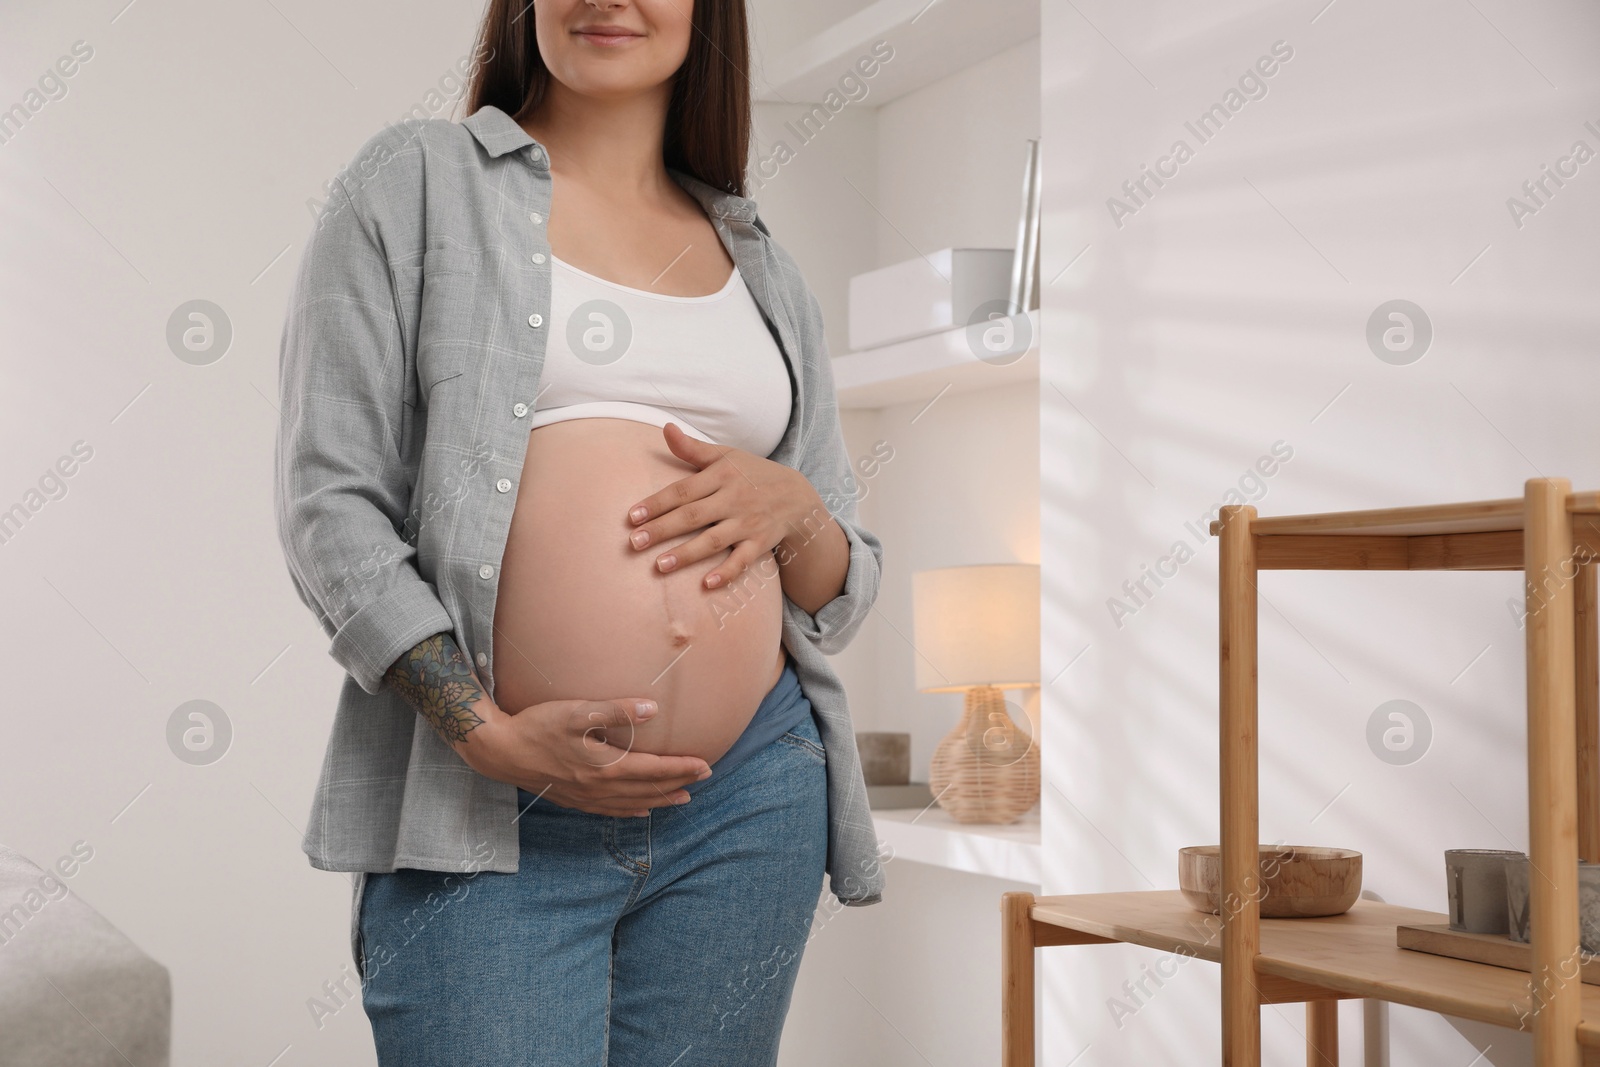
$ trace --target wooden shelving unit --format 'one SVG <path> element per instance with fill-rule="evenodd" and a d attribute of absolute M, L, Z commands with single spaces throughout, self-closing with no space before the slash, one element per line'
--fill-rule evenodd
<path fill-rule="evenodd" d="M 1260 1067 L 1260 1006 L 1273 1003 L 1307 1003 L 1307 1064 L 1338 1065 L 1337 1001 L 1350 998 L 1379 999 L 1532 1032 L 1539 1067 L 1600 1066 L 1600 987 L 1582 985 L 1572 964 L 1579 958 L 1577 862 L 1600 861 L 1600 581 L 1600 492 L 1572 493 L 1566 479 L 1529 479 L 1523 498 L 1367 511 L 1259 518 L 1251 505 L 1222 507 L 1210 533 L 1219 536 L 1221 839 L 1224 899 L 1235 903 L 1217 917 L 1193 910 L 1176 891 L 1049 896 L 1007 892 L 1002 899 L 1003 1067 L 1032 1067 L 1034 1061 L 1034 948 L 1049 946 L 1130 943 L 1218 962 L 1222 968 L 1222 1063 L 1229 1067 Z M 1523 570 L 1526 574 L 1527 712 L 1530 862 L 1543 876 L 1532 879 L 1531 912 L 1534 974 L 1400 949 L 1394 931 L 1402 923 L 1444 923 L 1446 915 L 1361 900 L 1347 914 L 1324 919 L 1262 920 L 1255 885 L 1258 840 L 1257 675 L 1257 574 L 1264 570 Z"/>

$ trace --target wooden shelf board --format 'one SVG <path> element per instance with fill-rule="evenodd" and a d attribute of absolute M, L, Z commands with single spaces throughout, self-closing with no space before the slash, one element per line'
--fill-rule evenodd
<path fill-rule="evenodd" d="M 1445 914 L 1361 900 L 1346 915 L 1308 919 L 1263 919 L 1257 969 L 1263 994 L 1269 992 L 1265 979 L 1271 977 L 1335 992 L 1345 997 L 1381 1000 L 1524 1030 L 1529 1008 L 1529 975 L 1521 971 L 1403 949 L 1395 943 L 1400 924 L 1434 924 L 1447 921 Z M 1178 890 L 1038 897 L 1030 914 L 1035 921 L 1117 941 L 1220 962 L 1222 951 L 1220 920 L 1190 907 Z M 1578 1036 L 1584 1044 L 1600 1048 L 1600 987 L 1583 986 L 1583 1019 Z"/>
<path fill-rule="evenodd" d="M 1263 537 L 1285 535 L 1390 535 L 1415 536 L 1481 533 L 1499 531 L 1522 531 L 1524 498 L 1516 498 L 1381 509 L 1258 517 L 1251 525 L 1252 532 Z M 1600 515 L 1600 491 L 1569 493 L 1567 510 L 1572 516 Z M 1220 535 L 1222 523 L 1218 519 L 1210 524 L 1210 534 Z"/>
<path fill-rule="evenodd" d="M 1302 534 L 1265 537 L 1257 541 L 1257 565 L 1259 570 L 1520 570 L 1524 567 L 1522 535 L 1520 530 L 1424 535 L 1335 534 Z"/>
<path fill-rule="evenodd" d="M 1496 500 L 1382 509 L 1259 517 L 1251 525 L 1252 532 L 1260 536 L 1307 534 L 1326 535 L 1430 535 L 1515 530 L 1522 530 L 1524 502 L 1521 497 Z M 1221 531 L 1221 520 L 1211 523 L 1211 534 L 1218 535 Z"/>

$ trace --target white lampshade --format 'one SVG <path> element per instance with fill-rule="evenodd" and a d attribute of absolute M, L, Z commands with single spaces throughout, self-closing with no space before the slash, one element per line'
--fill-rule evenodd
<path fill-rule="evenodd" d="M 913 633 L 916 689 L 923 692 L 959 691 L 979 685 L 1014 688 L 1040 684 L 1040 567 L 1036 564 L 990 564 L 935 569 L 913 573 Z"/>

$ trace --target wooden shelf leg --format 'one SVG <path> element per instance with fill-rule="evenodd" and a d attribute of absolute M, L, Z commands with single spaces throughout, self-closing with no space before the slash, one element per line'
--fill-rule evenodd
<path fill-rule="evenodd" d="M 1220 652 L 1221 913 L 1223 928 L 1222 989 L 1222 1067 L 1260 1067 L 1260 995 L 1255 982 L 1255 961 L 1260 949 L 1257 705 L 1257 566 L 1255 536 L 1251 528 L 1257 512 L 1249 505 L 1224 505 L 1220 510 L 1219 636 Z"/>
<path fill-rule="evenodd" d="M 1572 524 L 1566 508 L 1571 485 L 1564 479 L 1535 478 L 1526 481 L 1524 522 L 1527 662 L 1527 731 L 1530 839 L 1530 911 L 1533 957 L 1532 1000 L 1535 1061 L 1542 1067 L 1579 1067 L 1581 1052 L 1576 1033 L 1581 1013 L 1577 881 L 1578 846 L 1577 761 L 1572 754 L 1577 728 L 1575 710 L 1575 587 L 1578 579 L 1573 554 Z"/>
<path fill-rule="evenodd" d="M 1306 1002 L 1307 1044 L 1307 1067 L 1339 1067 L 1338 1000 L 1329 999 Z"/>
<path fill-rule="evenodd" d="M 1592 562 L 1581 565 L 1575 590 L 1575 637 L 1578 804 L 1579 854 L 1585 862 L 1600 862 L 1600 567 Z"/>
<path fill-rule="evenodd" d="M 1029 891 L 1003 893 L 1001 902 L 1002 920 L 1002 1067 L 1035 1067 L 1035 949 L 1031 911 L 1035 898 Z"/>

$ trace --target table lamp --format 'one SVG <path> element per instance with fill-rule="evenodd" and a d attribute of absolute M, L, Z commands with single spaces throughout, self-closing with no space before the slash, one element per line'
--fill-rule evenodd
<path fill-rule="evenodd" d="M 965 692 L 965 709 L 960 723 L 939 743 L 932 760 L 928 782 L 939 803 L 958 823 L 1012 823 L 1038 802 L 1040 793 L 1040 752 L 1033 736 L 1011 720 L 1001 690 L 1040 684 L 1040 567 L 1035 564 L 988 564 L 935 569 L 913 573 L 913 615 L 916 689 L 921 692 Z"/>

